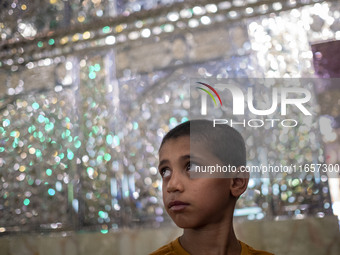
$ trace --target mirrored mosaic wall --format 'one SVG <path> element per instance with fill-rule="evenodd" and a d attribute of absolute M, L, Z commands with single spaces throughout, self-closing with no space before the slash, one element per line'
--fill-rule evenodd
<path fill-rule="evenodd" d="M 120 16 L 118 15 L 128 16 L 136 12 L 149 10 L 162 6 L 171 4 L 180 1 L 172 0 L 142 0 L 138 1 L 128 0 L 59 0 L 52 0 L 42 1 L 38 0 L 10 1 L 7 0 L 0 3 L 0 16 L 6 18 L 1 20 L 0 25 L 1 40 L 7 40 L 12 38 L 29 37 L 33 37 L 40 33 L 48 32 L 51 30 L 63 29 L 76 24 L 88 24 L 106 18 Z"/>
<path fill-rule="evenodd" d="M 260 10 L 255 1 L 211 2 L 207 4 L 177 3 L 170 5 L 173 1 L 83 1 L 78 7 L 67 1 L 51 1 L 45 5 L 53 14 L 39 17 L 50 24 L 50 19 L 64 13 L 66 8 L 72 8 L 71 21 L 83 15 L 88 22 L 105 6 L 112 6 L 101 15 L 116 16 L 115 25 L 105 24 L 99 28 L 79 31 L 74 34 L 61 34 L 54 38 L 47 36 L 29 41 L 10 42 L 9 38 L 20 37 L 19 27 L 7 27 L 6 22 L 1 23 L 0 117 L 0 232 L 4 234 L 21 231 L 70 230 L 99 230 L 103 233 L 125 227 L 158 227 L 170 222 L 162 206 L 160 177 L 157 173 L 157 153 L 160 142 L 165 133 L 188 118 L 190 77 L 313 77 L 311 42 L 339 37 L 339 4 L 332 2 L 319 3 L 284 1 L 267 7 L 262 5 L 261 15 L 251 15 Z M 239 201 L 236 214 L 249 220 L 278 218 L 283 217 L 302 218 L 309 215 L 321 217 L 331 213 L 327 177 L 309 175 L 304 179 L 256 179 L 250 181 L 249 190 Z M 307 151 L 305 142 L 312 137 L 316 142 L 320 141 L 317 123 L 306 128 L 305 136 L 299 138 L 301 151 Z M 272 135 L 279 141 L 283 140 L 282 150 L 289 150 L 296 139 L 294 133 L 278 133 Z M 250 159 L 260 159 L 260 152 L 253 146 L 254 134 L 245 132 Z M 6 9 L 1 9 L 1 15 L 10 10 L 27 11 L 15 1 L 6 1 Z M 321 148 L 311 153 L 302 153 L 303 158 L 322 160 L 324 153 Z M 158 4 L 167 4 L 158 10 L 166 20 L 161 23 L 153 9 Z M 36 1 L 26 2 L 26 9 L 34 13 Z M 123 22 L 118 19 L 127 12 L 136 12 Z M 271 141 L 265 139 L 263 147 L 271 148 Z M 277 156 L 268 153 L 268 158 L 275 161 Z M 138 13 L 143 13 L 147 19 L 138 19 Z M 55 28 L 47 25 L 41 31 Z M 95 32 L 104 36 L 95 38 Z"/>

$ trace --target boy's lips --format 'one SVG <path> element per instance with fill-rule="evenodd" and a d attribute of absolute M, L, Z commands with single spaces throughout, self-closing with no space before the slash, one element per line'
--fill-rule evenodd
<path fill-rule="evenodd" d="M 185 209 L 189 204 L 190 203 L 181 202 L 183 201 L 179 201 L 175 200 L 177 201 L 173 201 L 168 204 L 168 208 L 173 211 L 181 211 Z"/>

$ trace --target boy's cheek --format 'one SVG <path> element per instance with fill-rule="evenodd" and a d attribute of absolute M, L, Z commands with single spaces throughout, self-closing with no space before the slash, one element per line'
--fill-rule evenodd
<path fill-rule="evenodd" d="M 167 195 L 167 185 L 163 180 L 162 187 L 162 194 L 163 200 L 164 202 Z"/>
<path fill-rule="evenodd" d="M 166 184 L 167 186 L 166 181 L 162 180 L 161 183 L 162 181 L 161 185 L 162 187 L 162 191 L 163 193 L 166 189 Z"/>

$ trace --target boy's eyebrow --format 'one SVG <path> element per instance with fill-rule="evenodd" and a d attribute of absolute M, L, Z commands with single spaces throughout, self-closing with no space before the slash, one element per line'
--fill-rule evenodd
<path fill-rule="evenodd" d="M 180 157 L 181 160 L 188 159 L 192 158 L 191 157 L 191 156 L 189 153 L 188 155 L 184 155 Z"/>
<path fill-rule="evenodd" d="M 158 166 L 159 169 L 161 165 L 169 163 L 169 160 L 167 159 L 163 159 L 165 160 L 161 160 Z M 183 160 L 189 159 L 193 156 L 190 156 L 188 153 L 188 155 L 184 155 L 180 157 L 181 162 Z"/>
<path fill-rule="evenodd" d="M 169 160 L 164 159 L 166 160 L 161 160 L 158 166 L 159 169 L 161 165 L 169 163 Z"/>

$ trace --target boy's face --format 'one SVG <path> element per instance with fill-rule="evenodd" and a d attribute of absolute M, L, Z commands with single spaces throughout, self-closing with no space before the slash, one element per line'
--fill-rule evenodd
<path fill-rule="evenodd" d="M 230 191 L 231 179 L 227 178 L 200 178 L 194 179 L 190 178 L 190 172 L 194 171 L 196 165 L 206 166 L 219 164 L 222 165 L 222 162 L 208 150 L 205 148 L 204 144 L 198 142 L 195 145 L 195 150 L 190 152 L 190 136 L 184 136 L 169 140 L 164 143 L 159 152 L 159 170 L 162 176 L 163 182 L 162 186 L 164 206 L 170 216 L 177 225 L 182 228 L 197 228 L 205 226 L 212 223 L 218 223 L 228 218 L 232 218 L 235 201 L 231 201 L 232 197 Z"/>

